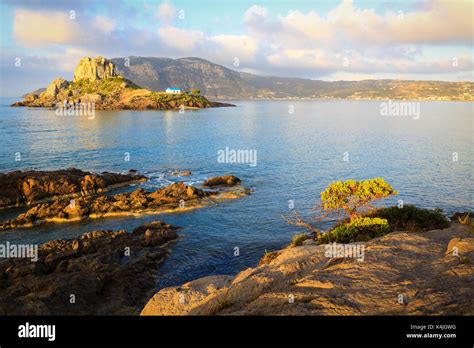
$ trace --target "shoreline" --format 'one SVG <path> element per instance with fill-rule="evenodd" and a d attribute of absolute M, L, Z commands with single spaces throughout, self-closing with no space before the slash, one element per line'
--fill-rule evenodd
<path fill-rule="evenodd" d="M 42 226 L 45 224 L 61 224 L 91 220 L 106 218 L 123 217 L 138 217 L 171 213 L 171 214 L 187 212 L 211 206 L 220 202 L 241 198 L 247 195 L 243 189 L 241 192 L 220 192 L 215 196 L 203 202 L 193 203 L 189 206 L 183 207 L 174 207 L 159 209 L 149 209 L 133 211 L 115 212 L 106 213 L 102 214 L 98 213 L 94 213 L 89 215 L 85 218 L 78 217 L 74 218 L 47 218 L 43 220 L 37 220 L 32 224 L 26 224 L 10 228 L 0 228 L 0 231 L 7 231 L 13 229 L 27 229 Z"/>

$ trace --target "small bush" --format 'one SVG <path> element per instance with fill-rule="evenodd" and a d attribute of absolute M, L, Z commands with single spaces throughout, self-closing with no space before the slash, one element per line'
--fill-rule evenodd
<path fill-rule="evenodd" d="M 372 217 L 377 217 L 387 219 L 390 226 L 394 231 L 426 231 L 436 229 L 441 229 L 449 227 L 449 223 L 445 216 L 443 215 L 442 210 L 438 209 L 432 210 L 420 208 L 412 205 L 406 205 L 401 208 L 396 206 L 378 209 L 366 215 Z"/>
<path fill-rule="evenodd" d="M 338 243 L 349 243 L 353 242 L 366 241 L 374 238 L 379 237 L 391 232 L 391 228 L 386 219 L 363 217 L 354 219 L 350 222 L 336 227 L 332 230 L 322 235 L 318 239 L 318 241 L 323 244 L 335 242 Z"/>
<path fill-rule="evenodd" d="M 291 244 L 292 247 L 301 246 L 305 240 L 306 240 L 310 238 L 307 234 L 303 233 L 299 234 L 297 234 L 293 236 Z"/>
<path fill-rule="evenodd" d="M 275 251 L 276 252 L 271 252 L 265 251 L 265 252 L 259 263 L 259 265 L 263 265 L 268 264 L 272 261 L 277 258 L 280 253 Z"/>

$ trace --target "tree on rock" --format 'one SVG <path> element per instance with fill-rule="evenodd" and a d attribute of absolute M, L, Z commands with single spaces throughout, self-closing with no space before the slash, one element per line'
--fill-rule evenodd
<path fill-rule="evenodd" d="M 377 200 L 385 198 L 391 195 L 395 195 L 398 193 L 382 178 L 375 178 L 361 181 L 349 180 L 344 182 L 338 181 L 331 184 L 321 193 L 321 205 L 322 209 L 328 212 L 342 210 L 352 219 L 357 218 L 364 209 L 371 206 L 371 203 Z"/>

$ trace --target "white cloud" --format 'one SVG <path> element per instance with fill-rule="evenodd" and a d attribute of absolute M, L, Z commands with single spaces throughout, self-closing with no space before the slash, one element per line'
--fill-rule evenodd
<path fill-rule="evenodd" d="M 67 44 L 73 42 L 77 37 L 78 29 L 75 22 L 69 18 L 69 14 L 65 12 L 55 12 L 49 11 L 42 12 L 23 9 L 15 10 L 13 25 L 13 34 L 16 40 L 28 47 L 38 47 L 47 44 Z"/>
<path fill-rule="evenodd" d="M 94 27 L 101 31 L 105 33 L 110 33 L 116 29 L 116 21 L 110 18 L 103 16 L 98 16 L 94 17 L 93 22 Z"/>
<path fill-rule="evenodd" d="M 198 31 L 180 29 L 172 26 L 166 26 L 158 29 L 158 33 L 161 40 L 165 44 L 170 48 L 182 51 L 185 53 L 190 51 L 196 48 L 198 44 L 204 40 L 204 35 L 202 32 Z"/>
<path fill-rule="evenodd" d="M 210 38 L 210 41 L 216 44 L 215 50 L 213 54 L 218 55 L 223 59 L 230 61 L 234 58 L 238 58 L 246 61 L 253 60 L 257 52 L 258 48 L 258 41 L 250 36 L 244 35 L 218 35 Z"/>
<path fill-rule="evenodd" d="M 244 21 L 248 23 L 255 21 L 261 21 L 266 19 L 268 15 L 268 10 L 265 8 L 261 6 L 257 5 L 252 5 L 244 14 Z"/>
<path fill-rule="evenodd" d="M 182 28 L 172 23 L 177 14 L 176 8 L 167 0 L 158 6 L 152 5 L 145 15 L 147 25 L 130 21 L 122 22 L 119 18 L 102 15 L 92 16 L 82 15 L 73 20 L 69 20 L 69 12 L 16 10 L 14 19 L 13 34 L 20 45 L 36 48 L 61 49 L 64 59 L 61 68 L 73 68 L 81 55 L 105 55 L 111 57 L 137 55 L 178 57 L 187 56 L 197 56 L 232 67 L 233 58 L 240 58 L 242 68 L 267 74 L 308 77 L 350 74 L 357 76 L 376 74 L 402 74 L 417 73 L 465 76 L 464 71 L 472 72 L 473 66 L 472 49 L 473 25 L 471 15 L 474 3 L 467 1 L 433 1 L 401 14 L 396 12 L 378 13 L 371 9 L 359 9 L 349 0 L 343 0 L 325 15 L 313 10 L 306 12 L 294 10 L 284 15 L 274 16 L 264 7 L 257 5 L 250 6 L 242 15 L 243 25 L 240 33 L 227 32 L 226 23 L 217 22 L 218 31 L 211 34 L 190 27 Z M 453 65 L 452 57 L 457 56 L 457 66 Z M 65 59 L 73 60 L 69 65 Z"/>
<path fill-rule="evenodd" d="M 177 10 L 170 2 L 166 1 L 160 4 L 157 11 L 156 16 L 158 19 L 166 23 L 168 23 L 175 19 L 177 15 Z"/>
<path fill-rule="evenodd" d="M 315 11 L 303 12 L 294 10 L 285 15 L 271 18 L 265 8 L 258 6 L 252 6 L 245 12 L 244 19 L 249 31 L 260 41 L 260 45 L 265 47 L 265 57 L 262 67 L 268 72 L 273 66 L 280 71 L 297 72 L 301 74 L 305 69 L 318 72 L 349 72 L 361 74 L 378 72 L 405 73 L 427 72 L 452 73 L 469 70 L 473 67 L 472 56 L 468 55 L 472 49 L 473 27 L 472 15 L 473 3 L 469 1 L 433 1 L 415 11 L 377 13 L 372 9 L 358 9 L 351 0 L 344 0 L 325 15 L 320 15 Z M 459 61 L 457 66 L 453 66 L 451 56 L 440 57 L 444 47 L 456 47 L 460 50 L 456 53 Z M 425 58 L 423 52 L 426 46 L 438 47 L 438 56 Z"/>
<path fill-rule="evenodd" d="M 268 18 L 266 10 L 257 6 L 253 6 L 248 9 L 244 17 L 247 24 L 252 31 L 263 36 L 279 37 L 287 46 L 292 47 L 299 46 L 304 42 L 311 45 L 322 45 L 339 48 L 342 44 L 353 47 L 373 45 L 414 44 L 448 44 L 457 43 L 471 44 L 473 34 L 473 23 L 472 19 L 473 3 L 469 1 L 446 1 L 436 0 L 429 3 L 431 6 L 415 12 L 400 13 L 390 12 L 380 15 L 371 9 L 359 9 L 354 6 L 351 0 L 345 0 L 323 17 L 313 10 L 305 14 L 299 11 L 292 11 L 286 15 L 272 21 Z"/>

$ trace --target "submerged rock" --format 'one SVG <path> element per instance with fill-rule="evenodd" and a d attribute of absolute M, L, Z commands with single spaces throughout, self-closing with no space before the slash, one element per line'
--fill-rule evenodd
<path fill-rule="evenodd" d="M 0 173 L 0 209 L 15 206 L 30 205 L 45 199 L 50 199 L 63 196 L 96 194 L 104 191 L 108 188 L 147 180 L 146 177 L 132 173 L 126 175 L 122 174 L 106 172 L 99 174 L 86 172 L 73 168 L 53 171 L 18 171 L 7 173 Z"/>
<path fill-rule="evenodd" d="M 172 175 L 175 176 L 189 176 L 193 173 L 189 170 L 176 170 L 172 172 Z"/>
<path fill-rule="evenodd" d="M 203 186 L 206 187 L 217 187 L 221 186 L 230 187 L 240 184 L 241 180 L 235 176 L 231 175 L 226 175 L 224 176 L 219 176 L 208 179 L 204 181 Z"/>
<path fill-rule="evenodd" d="M 394 232 L 362 244 L 364 248 L 363 261 L 353 257 L 328 257 L 327 245 L 306 245 L 286 248 L 276 253 L 275 257 L 257 267 L 244 270 L 234 277 L 224 276 L 205 277 L 180 286 L 162 289 L 154 295 L 142 310 L 141 315 L 431 315 L 474 315 L 474 303 L 472 293 L 474 285 L 474 240 L 472 227 L 453 223 L 450 228 L 418 233 Z M 346 244 L 353 247 L 357 244 Z"/>
<path fill-rule="evenodd" d="M 68 240 L 52 240 L 40 246 L 38 250 L 38 259 L 35 263 L 29 259 L 0 259 L 0 315 L 129 315 L 136 314 L 152 293 L 155 286 L 157 269 L 169 253 L 165 243 L 177 239 L 177 228 L 160 221 L 156 221 L 139 227 L 131 233 L 123 231 L 99 230 L 86 233 L 76 239 Z"/>

